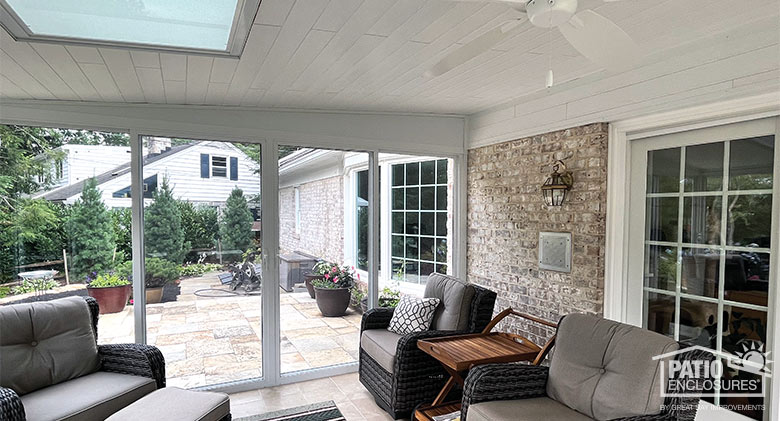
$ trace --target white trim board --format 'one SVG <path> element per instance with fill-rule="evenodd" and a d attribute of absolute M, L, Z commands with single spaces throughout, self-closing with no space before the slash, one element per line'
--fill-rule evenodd
<path fill-rule="evenodd" d="M 4 123 L 26 125 L 100 129 L 119 131 L 135 129 L 142 134 L 216 140 L 238 140 L 252 142 L 272 139 L 281 144 L 337 149 L 425 154 L 459 154 L 464 152 L 463 143 L 465 121 L 463 116 L 360 113 L 275 110 L 256 110 L 228 107 L 180 106 L 144 104 L 140 105 L 45 101 L 16 101 L 2 100 L 0 104 L 0 121 Z"/>
<path fill-rule="evenodd" d="M 630 174 L 631 139 L 642 138 L 776 116 L 780 116 L 780 93 L 773 93 L 700 106 L 672 112 L 614 122 L 610 126 L 608 153 L 607 212 L 607 229 L 605 267 L 604 317 L 619 321 L 630 321 L 627 293 L 629 212 L 628 206 Z M 780 384 L 772 382 L 767 419 L 776 419 L 780 413 Z M 780 343 L 780 312 L 775 311 L 775 320 L 770 321 L 768 336 L 771 348 L 775 349 Z M 773 219 L 778 220 L 780 213 L 780 201 L 774 201 Z M 779 180 L 780 165 L 776 157 L 775 180 Z M 770 298 L 770 307 L 778 306 L 774 299 L 778 291 Z M 777 253 L 778 245 L 774 243 L 772 253 Z M 776 142 L 776 156 L 780 155 L 780 150 Z"/>

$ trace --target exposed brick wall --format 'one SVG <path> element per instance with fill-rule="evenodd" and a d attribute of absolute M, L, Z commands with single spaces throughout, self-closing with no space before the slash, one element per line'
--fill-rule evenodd
<path fill-rule="evenodd" d="M 470 281 L 487 287 L 498 292 L 496 312 L 508 307 L 553 321 L 566 314 L 576 312 L 603 313 L 604 261 L 606 226 L 606 200 L 608 123 L 596 123 L 588 125 L 469 150 L 468 157 L 468 273 Z M 572 232 L 572 273 L 563 273 L 539 269 L 537 256 L 539 231 Z M 540 187 L 549 175 L 553 162 L 561 158 L 574 175 L 574 185 L 563 207 L 548 207 L 544 203 Z M 510 316 L 497 329 L 518 333 L 541 345 L 553 334 L 552 330 Z"/>
<path fill-rule="evenodd" d="M 344 216 L 343 177 L 338 176 L 315 181 L 297 186 L 300 190 L 301 224 L 300 233 L 296 233 L 295 224 L 295 196 L 293 187 L 284 188 L 280 190 L 280 247 L 283 253 L 294 251 L 302 251 L 326 260 L 340 263 L 344 261 Z"/>

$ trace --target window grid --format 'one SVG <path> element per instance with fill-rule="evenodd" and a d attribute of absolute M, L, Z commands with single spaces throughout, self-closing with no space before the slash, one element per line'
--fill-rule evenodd
<path fill-rule="evenodd" d="M 391 258 L 395 278 L 399 267 L 395 266 L 400 264 L 401 276 L 403 281 L 422 284 L 424 277 L 433 272 L 448 273 L 447 256 L 448 252 L 446 218 L 442 227 L 439 223 L 439 217 L 448 218 L 447 202 L 448 198 L 447 159 L 435 160 L 392 165 L 391 196 Z M 422 234 L 422 218 L 427 212 L 434 218 L 431 222 L 433 234 Z M 431 259 L 422 258 L 421 246 L 424 239 L 432 242 Z M 428 171 L 433 164 L 433 182 L 424 182 L 423 167 L 428 165 Z M 416 241 L 417 256 L 406 257 L 409 240 Z M 424 208 L 423 188 L 433 188 L 431 202 Z M 415 221 L 407 218 L 416 214 L 417 233 L 407 233 L 407 223 Z M 416 204 L 410 202 L 409 191 L 416 189 Z M 401 195 L 403 203 L 395 203 L 397 193 Z M 423 271 L 423 265 L 430 265 L 431 272 Z M 439 245 L 444 247 L 443 255 L 439 255 Z M 401 218 L 400 225 L 394 220 L 398 214 Z M 400 246 L 396 248 L 396 240 L 401 240 Z M 412 174 L 416 180 L 409 178 L 410 170 Z M 417 276 L 416 280 L 410 279 L 412 274 Z M 411 271 L 407 272 L 410 263 Z"/>
<path fill-rule="evenodd" d="M 717 305 L 717 320 L 716 351 L 723 351 L 724 306 L 729 306 L 760 311 L 769 312 L 768 306 L 764 306 L 725 299 L 726 261 L 728 251 L 763 253 L 770 253 L 770 248 L 734 246 L 728 245 L 727 235 L 729 210 L 727 205 L 730 196 L 746 196 L 773 195 L 773 189 L 733 190 L 729 187 L 731 141 L 723 141 L 723 177 L 720 191 L 705 191 L 695 192 L 685 191 L 685 183 L 681 181 L 677 192 L 654 193 L 646 193 L 646 199 L 657 198 L 678 198 L 677 225 L 677 241 L 664 241 L 650 240 L 650 223 L 646 221 L 645 246 L 657 245 L 677 248 L 675 289 L 671 291 L 647 286 L 643 281 L 643 287 L 645 298 L 652 294 L 674 297 L 675 301 L 674 316 L 674 339 L 679 342 L 681 326 L 680 320 L 682 300 L 703 302 Z M 721 197 L 719 244 L 691 243 L 683 241 L 685 197 Z M 687 249 L 704 248 L 718 251 L 718 285 L 717 298 L 685 293 L 682 289 L 682 263 L 683 251 Z M 686 156 L 687 146 L 680 146 L 679 180 L 686 180 Z M 716 390 L 714 404 L 719 405 L 721 400 L 720 391 Z"/>

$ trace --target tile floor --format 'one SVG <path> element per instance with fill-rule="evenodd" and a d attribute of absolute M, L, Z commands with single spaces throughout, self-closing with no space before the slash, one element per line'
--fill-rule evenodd
<path fill-rule="evenodd" d="M 251 378 L 260 377 L 262 349 L 261 340 L 261 295 L 234 296 L 212 291 L 207 294 L 221 297 L 204 297 L 194 292 L 211 288 L 226 290 L 213 273 L 183 280 L 177 301 L 147 305 L 147 343 L 157 346 L 165 355 L 167 381 L 168 385 L 189 388 Z M 290 372 L 357 361 L 361 315 L 351 310 L 343 317 L 326 318 L 321 315 L 314 300 L 305 291 L 288 293 L 280 289 L 281 339 L 282 372 Z M 100 315 L 98 338 L 100 343 L 118 343 L 133 342 L 133 307 L 128 305 L 123 312 Z"/>
<path fill-rule="evenodd" d="M 372 396 L 359 382 L 357 372 L 338 376 L 232 394 L 230 395 L 231 403 L 231 412 L 234 418 L 242 417 L 280 410 L 312 403 L 316 403 L 330 400 L 334 401 L 347 421 L 384 421 L 393 419 L 377 405 Z"/>

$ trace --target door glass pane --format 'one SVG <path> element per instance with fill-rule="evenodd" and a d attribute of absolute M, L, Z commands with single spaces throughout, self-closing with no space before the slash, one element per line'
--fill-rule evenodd
<path fill-rule="evenodd" d="M 721 196 L 696 196 L 684 198 L 683 221 L 683 237 L 682 241 L 686 243 L 703 244 L 720 244 L 721 220 Z"/>
<path fill-rule="evenodd" d="M 722 190 L 723 180 L 723 165 L 724 143 L 712 143 L 686 147 L 685 180 L 685 192 L 719 191 Z"/>
<path fill-rule="evenodd" d="M 146 286 L 147 341 L 162 351 L 166 361 L 167 385 L 187 388 L 225 383 L 261 377 L 262 365 L 260 230 L 261 148 L 257 144 L 143 136 L 145 154 L 143 172 L 145 180 L 156 178 L 145 193 L 144 223 Z M 225 165 L 217 172 L 215 164 Z"/>
<path fill-rule="evenodd" d="M 392 188 L 392 210 L 404 210 L 404 188 Z"/>
<path fill-rule="evenodd" d="M 646 245 L 645 258 L 645 268 L 644 272 L 645 280 L 645 286 L 652 288 L 674 291 L 676 290 L 677 256 L 677 248 L 665 246 L 651 245 Z"/>
<path fill-rule="evenodd" d="M 436 161 L 425 161 L 420 164 L 420 173 L 421 171 L 420 180 L 420 184 L 425 185 L 432 184 L 436 184 L 436 176 L 435 172 L 436 168 Z"/>
<path fill-rule="evenodd" d="M 102 313 L 98 319 L 98 344 L 133 343 L 135 339 L 131 286 L 127 274 L 117 272 L 132 256 L 130 199 L 125 196 L 117 197 L 112 193 L 130 186 L 130 135 L 123 133 L 10 125 L 0 125 L 0 306 L 48 301 L 66 297 L 95 296 Z M 113 288 L 97 288 L 111 283 L 118 285 Z"/>
<path fill-rule="evenodd" d="M 757 367 L 766 366 L 767 360 L 774 360 L 771 354 L 767 355 L 767 312 L 726 305 L 724 309 L 724 320 L 728 322 L 728 330 L 724 331 L 722 347 L 724 352 L 736 355 L 741 359 L 754 363 Z M 738 397 L 721 397 L 721 405 L 736 405 L 749 403 L 751 408 L 741 411 L 742 414 L 757 420 L 763 419 L 763 413 L 762 406 L 765 398 L 759 397 L 742 398 Z M 759 374 L 753 373 L 724 364 L 724 377 L 737 380 L 757 382 L 760 390 L 763 379 Z M 772 367 L 760 371 L 769 373 Z"/>
<path fill-rule="evenodd" d="M 718 250 L 701 248 L 683 248 L 681 263 L 681 292 L 689 294 L 714 298 L 718 298 L 718 286 L 720 262 L 720 254 Z"/>
<path fill-rule="evenodd" d="M 743 195 L 729 196 L 728 216 L 726 237 L 728 245 L 748 247 L 756 247 L 771 248 L 771 233 L 772 195 L 768 194 L 761 195 Z"/>
<path fill-rule="evenodd" d="M 675 334 L 675 297 L 673 296 L 651 292 L 645 292 L 645 298 L 646 318 L 645 325 L 647 329 L 673 338 Z"/>
<path fill-rule="evenodd" d="M 737 190 L 772 189 L 772 184 L 774 145 L 774 136 L 769 136 L 739 140 L 730 142 L 729 190 Z"/>
<path fill-rule="evenodd" d="M 422 212 L 420 218 L 420 223 L 421 235 L 427 235 L 431 236 L 435 235 L 435 213 L 431 212 Z"/>
<path fill-rule="evenodd" d="M 647 198 L 646 223 L 647 239 L 653 241 L 657 241 L 676 242 L 678 237 L 678 219 L 679 210 L 678 208 L 679 198 L 675 197 Z"/>
<path fill-rule="evenodd" d="M 657 193 L 678 192 L 680 179 L 680 162 L 681 148 L 672 148 L 670 149 L 656 150 L 648 152 L 647 165 L 647 193 Z"/>
<path fill-rule="evenodd" d="M 698 345 L 714 349 L 716 349 L 718 310 L 717 312 L 718 305 L 713 303 L 683 298 L 680 301 L 680 341 L 692 345 Z"/>
<path fill-rule="evenodd" d="M 357 362 L 360 324 L 363 308 L 367 304 L 368 274 L 368 214 L 371 205 L 368 200 L 369 180 L 369 154 L 362 152 L 304 148 L 288 146 L 279 148 L 279 255 L 280 259 L 278 289 L 280 304 L 279 312 L 281 343 L 281 373 L 288 373 Z M 404 213 L 391 211 L 391 230 L 404 233 Z M 400 239 L 403 254 L 403 236 L 392 236 L 391 248 L 397 253 Z M 300 214 L 300 228 L 297 234 L 291 223 L 296 212 Z M 300 192 L 299 209 L 290 199 L 296 187 Z M 345 161 L 361 169 L 355 172 L 345 168 Z M 311 171 L 321 167 L 324 171 Z"/>
<path fill-rule="evenodd" d="M 742 251 L 729 251 L 726 256 L 725 275 L 725 285 L 724 298 L 728 300 L 764 306 L 768 305 L 768 292 L 770 284 L 769 278 L 770 258 L 769 253 L 761 253 Z"/>

